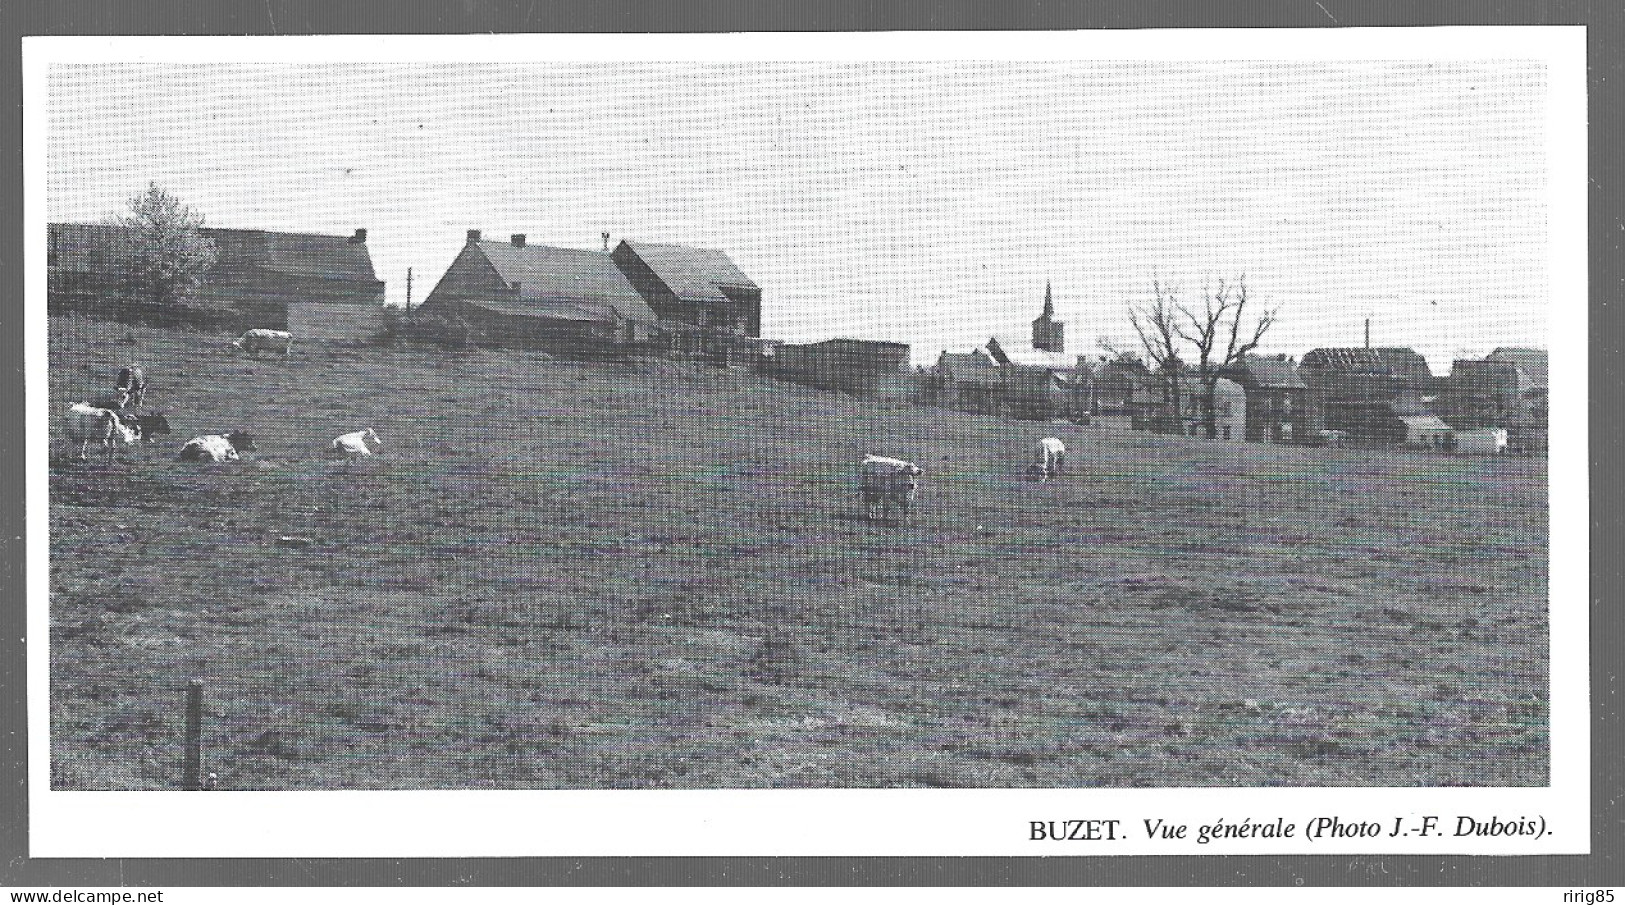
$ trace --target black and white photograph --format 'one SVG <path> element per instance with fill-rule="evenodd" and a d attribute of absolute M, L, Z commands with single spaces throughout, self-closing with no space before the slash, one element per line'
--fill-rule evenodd
<path fill-rule="evenodd" d="M 116 46 L 42 45 L 32 68 L 29 246 L 44 274 L 30 283 L 31 476 L 47 534 L 32 613 L 49 627 L 36 793 L 189 792 L 186 808 L 290 792 L 751 792 L 753 813 L 808 803 L 807 790 L 862 792 L 867 821 L 898 800 L 943 810 L 963 790 L 1020 794 L 1005 853 L 1090 814 L 1042 802 L 1110 800 L 1145 846 L 1136 800 L 1301 802 L 1405 802 L 1442 789 L 1520 796 L 1560 791 L 1584 814 L 1585 677 L 1584 86 L 1561 35 L 1298 45 L 1283 34 L 1232 50 L 1198 33 L 1125 43 L 1050 34 L 1028 51 L 991 43 L 768 40 L 762 53 L 713 53 L 699 36 L 595 56 L 556 35 L 536 48 L 444 42 L 445 53 L 130 39 Z M 1329 845 L 1489 846 L 1505 852 L 1570 851 L 1525 805 L 1459 806 L 1435 841 L 1403 808 L 1336 822 Z M 1213 843 L 1292 845 L 1232 806 Z"/>

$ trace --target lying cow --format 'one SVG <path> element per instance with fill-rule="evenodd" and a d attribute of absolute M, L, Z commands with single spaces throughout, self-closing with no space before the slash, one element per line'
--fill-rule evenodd
<path fill-rule="evenodd" d="M 137 439 L 148 443 L 155 442 L 158 436 L 171 434 L 172 430 L 164 413 L 158 412 L 139 413 L 121 413 L 121 419 L 134 433 Z"/>
<path fill-rule="evenodd" d="M 257 358 L 260 352 L 278 352 L 285 358 L 291 353 L 292 336 L 289 332 L 265 329 L 250 329 L 231 343 L 238 350 L 248 352 Z"/>
<path fill-rule="evenodd" d="M 375 454 L 375 450 L 368 445 L 381 446 L 381 441 L 371 427 L 363 430 L 346 433 L 333 440 L 331 447 L 351 459 L 371 456 Z"/>
<path fill-rule="evenodd" d="M 860 465 L 860 491 L 866 519 L 874 519 L 877 511 L 883 519 L 895 505 L 902 520 L 906 520 L 918 490 L 918 477 L 923 471 L 915 464 L 895 458 L 867 455 Z"/>
<path fill-rule="evenodd" d="M 119 409 L 142 406 L 146 386 L 144 371 L 141 367 L 132 365 L 121 370 L 117 378 L 115 391 Z"/>
<path fill-rule="evenodd" d="M 136 433 L 122 422 L 117 412 L 80 402 L 71 406 L 65 416 L 66 430 L 70 443 L 79 443 L 79 460 L 87 459 L 88 444 L 93 441 L 100 443 L 106 451 L 108 462 L 112 461 L 116 444 L 120 442 L 130 446 L 136 442 Z"/>
<path fill-rule="evenodd" d="M 1062 441 L 1052 436 L 1039 441 L 1034 450 L 1035 459 L 1028 467 L 1028 475 L 1039 482 L 1043 482 L 1063 473 L 1066 449 Z"/>
<path fill-rule="evenodd" d="M 220 435 L 207 435 L 196 437 L 188 441 L 180 450 L 179 457 L 180 461 L 199 461 L 216 462 L 235 461 L 240 459 L 240 451 L 254 451 L 256 447 L 251 436 L 246 431 L 236 431 Z"/>

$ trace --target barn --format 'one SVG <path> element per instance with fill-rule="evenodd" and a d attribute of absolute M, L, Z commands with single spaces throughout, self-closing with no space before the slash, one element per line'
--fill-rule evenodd
<path fill-rule="evenodd" d="M 757 353 L 757 345 L 741 339 L 761 337 L 762 290 L 722 251 L 681 245 L 621 240 L 610 257 L 661 322 L 669 347 L 676 352 L 740 363 Z"/>
<path fill-rule="evenodd" d="M 236 330 L 260 327 L 291 330 L 303 340 L 368 340 L 379 331 L 383 313 L 384 283 L 377 278 L 366 243 L 368 231 L 359 228 L 349 236 L 206 227 L 198 231 L 216 247 L 216 260 L 189 306 L 172 312 L 141 310 L 121 302 L 121 250 L 128 232 L 118 224 L 49 223 L 47 263 L 48 309 L 52 314 L 77 313 L 110 318 L 134 316 L 160 321 L 193 319 L 196 325 Z"/>
<path fill-rule="evenodd" d="M 1455 361 L 1440 397 L 1440 414 L 1456 429 L 1503 428 L 1507 431 L 1506 445 L 1511 450 L 1528 453 L 1545 450 L 1547 441 L 1547 353 L 1543 350 L 1520 348 L 1499 348 L 1483 359 L 1463 359 Z"/>
<path fill-rule="evenodd" d="M 910 348 L 907 344 L 883 341 L 837 338 L 809 344 L 785 344 L 777 346 L 767 372 L 778 378 L 807 385 L 864 396 L 899 398 L 909 395 L 910 385 L 908 367 Z"/>
<path fill-rule="evenodd" d="M 1431 415 L 1426 399 L 1432 393 L 1435 381 L 1425 359 L 1409 348 L 1319 348 L 1304 355 L 1298 370 L 1322 416 L 1325 428 L 1340 431 L 1357 442 L 1398 444 L 1407 441 L 1407 432 L 1401 418 Z"/>
<path fill-rule="evenodd" d="M 480 230 L 469 230 L 464 248 L 412 316 L 420 323 L 438 324 L 466 332 L 464 338 L 481 345 L 541 349 L 567 354 L 597 355 L 644 345 L 653 338 L 658 318 L 608 254 L 595 251 L 553 247 L 528 243 L 524 234 L 513 234 L 508 241 L 484 240 Z"/>

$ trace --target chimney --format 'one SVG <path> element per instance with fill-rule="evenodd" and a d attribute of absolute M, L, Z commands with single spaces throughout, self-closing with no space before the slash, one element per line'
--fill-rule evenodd
<path fill-rule="evenodd" d="M 1370 318 L 1366 318 L 1364 323 L 1365 329 L 1365 349 L 1371 349 L 1370 334 Z"/>
<path fill-rule="evenodd" d="M 470 243 L 478 243 L 481 239 L 481 231 L 477 229 L 471 229 L 467 231 L 467 241 Z"/>
<path fill-rule="evenodd" d="M 610 234 L 609 232 L 602 232 L 603 252 L 609 252 L 610 248 L 609 244 Z"/>
<path fill-rule="evenodd" d="M 511 234 L 511 242 L 513 246 L 521 248 L 525 247 L 526 239 L 525 234 Z"/>
<path fill-rule="evenodd" d="M 363 228 L 357 228 L 350 240 L 351 243 L 364 244 L 367 238 L 367 229 Z"/>

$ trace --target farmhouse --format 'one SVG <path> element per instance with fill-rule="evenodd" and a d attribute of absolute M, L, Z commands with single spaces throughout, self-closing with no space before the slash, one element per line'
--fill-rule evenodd
<path fill-rule="evenodd" d="M 1402 417 L 1430 415 L 1424 398 L 1434 389 L 1434 379 L 1424 358 L 1409 348 L 1321 348 L 1305 354 L 1298 370 L 1323 418 L 1325 428 L 1344 432 L 1349 438 L 1361 442 L 1395 444 L 1407 441 Z"/>
<path fill-rule="evenodd" d="M 1513 451 L 1532 452 L 1545 450 L 1547 439 L 1547 353 L 1542 349 L 1500 348 L 1482 360 L 1457 360 L 1440 396 L 1440 414 L 1458 431 L 1486 428 L 1504 428 L 1507 433 L 1504 444 Z"/>
<path fill-rule="evenodd" d="M 784 344 L 777 346 L 768 361 L 767 372 L 775 377 L 824 389 L 835 390 L 862 396 L 880 396 L 898 398 L 908 395 L 908 364 L 911 347 L 902 343 L 853 339 L 831 339 L 820 342 L 798 345 Z"/>
<path fill-rule="evenodd" d="M 935 404 L 962 411 L 979 414 L 996 414 L 1000 411 L 1002 402 L 1001 390 L 1003 378 L 993 357 L 979 348 L 967 353 L 952 353 L 944 350 L 928 376 L 928 399 Z"/>
<path fill-rule="evenodd" d="M 194 298 L 200 308 L 190 310 L 201 319 L 204 305 L 220 312 L 218 325 L 229 329 L 270 328 L 291 330 L 303 339 L 366 339 L 380 328 L 385 284 L 377 279 L 367 247 L 365 228 L 346 236 L 203 227 L 199 233 L 214 244 L 217 257 Z M 118 224 L 84 224 L 50 223 L 47 262 L 48 310 L 54 314 L 72 311 L 96 316 L 119 317 L 124 248 L 130 234 Z M 159 318 L 163 312 L 145 312 Z"/>
<path fill-rule="evenodd" d="M 481 230 L 469 230 L 464 248 L 417 311 L 420 316 L 466 329 L 466 339 L 480 344 L 544 349 L 577 354 L 592 354 L 649 342 L 659 319 L 607 253 L 528 244 L 524 234 L 514 234 L 507 242 L 483 240 Z"/>
<path fill-rule="evenodd" d="M 722 251 L 669 244 L 621 240 L 610 257 L 661 322 L 672 350 L 733 361 L 749 357 L 756 351 L 755 344 L 738 341 L 742 337 L 760 337 L 762 297 L 760 288 Z"/>
<path fill-rule="evenodd" d="M 1247 356 L 1220 371 L 1223 377 L 1238 384 L 1245 394 L 1245 439 L 1256 442 L 1275 443 L 1305 443 L 1320 430 L 1314 413 L 1309 387 L 1303 380 L 1295 363 L 1284 354 L 1275 357 Z"/>

